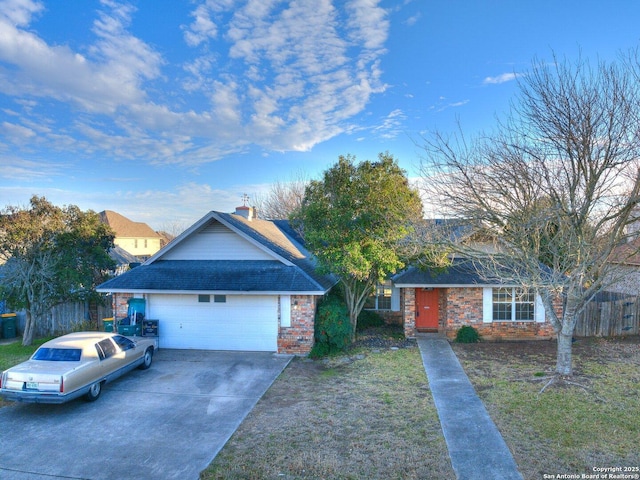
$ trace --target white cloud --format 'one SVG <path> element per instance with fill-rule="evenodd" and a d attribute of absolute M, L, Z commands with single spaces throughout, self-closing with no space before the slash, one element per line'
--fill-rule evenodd
<path fill-rule="evenodd" d="M 184 34 L 185 40 L 188 45 L 193 47 L 197 46 L 209 38 L 215 38 L 217 35 L 217 28 L 210 16 L 210 10 L 207 4 L 203 4 L 198 6 L 190 15 L 195 19 L 188 28 L 184 28 L 185 32 Z"/>
<path fill-rule="evenodd" d="M 11 123 L 4 121 L 0 126 L 0 130 L 7 138 L 11 142 L 17 144 L 22 144 L 33 138 L 37 134 L 31 129 L 18 124 Z"/>
<path fill-rule="evenodd" d="M 34 15 L 44 10 L 44 6 L 41 2 L 32 0 L 2 0 L 0 3 L 0 11 L 5 18 L 15 26 L 24 26 L 29 24 Z"/>
<path fill-rule="evenodd" d="M 403 23 L 410 27 L 415 25 L 422 17 L 422 16 L 421 12 L 418 12 L 418 13 L 410 17 L 404 22 Z"/>
<path fill-rule="evenodd" d="M 141 89 L 141 78 L 154 78 L 159 72 L 160 56 L 138 39 L 126 33 L 125 28 L 134 9 L 111 2 L 102 2 L 112 10 L 100 12 L 93 29 L 100 40 L 88 49 L 94 59 L 73 51 L 67 46 L 50 46 L 33 31 L 10 21 L 16 15 L 0 15 L 0 61 L 15 67 L 11 69 L 0 68 L 0 90 L 10 95 L 50 98 L 78 107 L 90 113 L 102 113 L 111 114 L 124 105 L 143 101 L 145 94 Z M 22 15 L 25 22 L 28 16 Z"/>
<path fill-rule="evenodd" d="M 53 181 L 56 176 L 60 175 L 66 166 L 62 164 L 54 163 L 50 161 L 37 161 L 5 155 L 3 158 L 3 164 L 0 170 L 0 178 L 11 180 L 18 180 L 22 182 L 43 181 Z M 3 205 L 14 204 L 8 196 L 8 201 Z M 29 197 L 32 195 L 29 192 Z"/>
<path fill-rule="evenodd" d="M 377 0 L 351 0 L 345 3 L 328 0 L 302 0 L 284 3 L 276 0 L 205 0 L 195 5 L 188 19 L 176 19 L 176 27 L 181 28 L 190 53 L 181 65 L 170 64 L 162 51 L 129 31 L 137 9 L 125 1 L 103 0 L 88 31 L 94 35 L 92 42 L 75 49 L 71 43 L 49 44 L 32 24 L 35 15 L 47 16 L 41 1 L 5 0 L 0 11 L 0 92 L 13 97 L 12 111 L 21 117 L 23 128 L 48 130 L 38 140 L 54 148 L 81 148 L 125 159 L 139 158 L 154 162 L 198 164 L 254 145 L 274 151 L 305 150 L 350 128 L 349 119 L 363 111 L 373 95 L 385 91 L 380 64 L 390 27 L 388 16 Z M 180 77 L 166 72 L 177 67 L 184 76 Z M 206 159 L 203 152 L 216 152 L 216 156 Z M 53 103 L 58 111 L 52 114 L 49 108 Z M 151 8 L 144 4 L 137 4 L 139 8 Z"/>
<path fill-rule="evenodd" d="M 402 128 L 404 120 L 408 117 L 400 109 L 396 109 L 388 114 L 382 121 L 382 123 L 373 129 L 376 134 L 382 138 L 387 139 L 391 139 L 395 138 L 402 133 Z"/>
<path fill-rule="evenodd" d="M 494 84 L 500 84 L 512 81 L 517 78 L 518 74 L 512 72 L 508 73 L 503 73 L 497 76 L 491 77 L 486 77 L 483 81 L 483 85 Z"/>
<path fill-rule="evenodd" d="M 429 109 L 437 112 L 441 112 L 451 108 L 458 108 L 468 104 L 470 101 L 469 99 L 453 102 L 446 102 L 447 98 L 446 97 L 440 96 L 436 105 L 430 105 Z"/>

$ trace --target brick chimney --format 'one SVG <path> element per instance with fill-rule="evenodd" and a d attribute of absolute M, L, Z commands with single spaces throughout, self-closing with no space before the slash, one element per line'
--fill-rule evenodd
<path fill-rule="evenodd" d="M 244 218 L 250 221 L 254 218 L 255 218 L 255 215 L 254 208 L 243 205 L 243 206 L 236 207 L 236 209 L 235 214 Z"/>

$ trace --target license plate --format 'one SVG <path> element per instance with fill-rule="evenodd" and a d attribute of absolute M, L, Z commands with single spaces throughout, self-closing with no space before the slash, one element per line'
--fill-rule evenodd
<path fill-rule="evenodd" d="M 29 389 L 38 389 L 39 385 L 37 382 L 26 382 L 26 388 Z"/>

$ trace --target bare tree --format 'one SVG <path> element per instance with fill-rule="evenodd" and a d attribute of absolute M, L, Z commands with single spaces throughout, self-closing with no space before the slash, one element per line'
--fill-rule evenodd
<path fill-rule="evenodd" d="M 545 306 L 546 314 L 557 335 L 557 375 L 572 375 L 572 337 L 578 317 L 589 301 L 615 277 L 610 258 L 616 246 L 625 241 L 626 227 L 635 219 L 631 212 L 640 200 L 640 142 L 639 121 L 640 97 L 631 62 L 613 63 L 598 62 L 595 68 L 581 58 L 574 62 L 554 58 L 553 62 L 534 61 L 530 72 L 519 78 L 520 91 L 506 120 L 498 123 L 496 130 L 469 141 L 460 133 L 449 136 L 437 133 L 425 140 L 426 155 L 421 166 L 428 195 L 453 217 L 469 222 L 483 238 L 497 240 L 493 255 L 471 245 L 450 245 L 461 253 L 474 258 L 484 271 L 538 292 Z M 564 308 L 557 312 L 553 304 L 560 299 Z"/>
<path fill-rule="evenodd" d="M 292 212 L 299 208 L 304 197 L 306 187 L 310 181 L 302 171 L 294 175 L 290 181 L 278 181 L 272 185 L 268 193 L 263 196 L 258 196 L 255 200 L 256 207 L 258 214 L 261 218 L 272 220 L 287 219 Z"/>

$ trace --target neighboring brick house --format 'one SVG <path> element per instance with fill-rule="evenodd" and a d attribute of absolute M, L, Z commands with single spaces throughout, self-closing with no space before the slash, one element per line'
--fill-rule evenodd
<path fill-rule="evenodd" d="M 337 282 L 333 277 L 316 273 L 313 259 L 287 221 L 270 221 L 254 218 L 253 209 L 240 206 L 234 214 L 211 211 L 143 264 L 98 286 L 98 292 L 112 293 L 115 319 L 127 316 L 127 301 L 133 297 L 145 298 L 145 318 L 157 320 L 160 348 L 265 351 L 293 354 L 308 354 L 314 343 L 314 320 L 317 302 Z"/>
<path fill-rule="evenodd" d="M 103 223 L 109 225 L 115 233 L 115 245 L 121 248 L 128 253 L 136 257 L 140 261 L 144 261 L 148 259 L 162 248 L 165 243 L 164 237 L 150 227 L 145 223 L 132 221 L 118 213 L 106 209 L 99 214 Z"/>
<path fill-rule="evenodd" d="M 483 278 L 471 262 L 456 258 L 448 269 L 435 272 L 426 271 L 411 267 L 392 278 L 393 284 L 400 292 L 400 306 L 405 337 L 413 337 L 420 332 L 439 332 L 453 338 L 460 327 L 465 325 L 474 326 L 485 339 L 550 339 L 554 334 L 553 327 L 546 317 L 541 300 L 534 292 L 526 292 L 517 285 L 506 284 L 497 279 Z"/>

